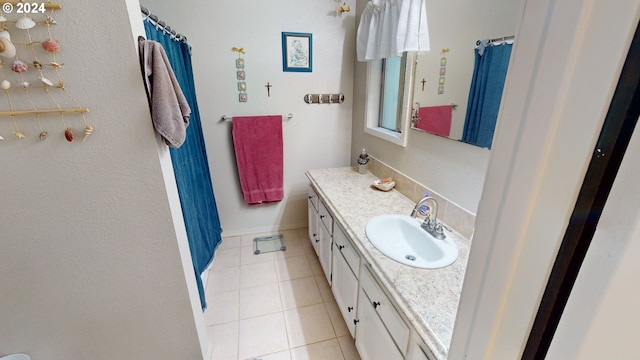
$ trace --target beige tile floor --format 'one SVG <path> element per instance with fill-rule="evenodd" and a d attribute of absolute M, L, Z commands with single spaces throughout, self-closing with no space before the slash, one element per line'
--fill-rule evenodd
<path fill-rule="evenodd" d="M 317 257 L 308 239 L 306 228 L 278 232 L 284 235 L 287 250 L 253 255 L 253 238 L 271 234 L 256 234 L 224 238 L 217 252 L 209 276 L 206 292 L 208 307 L 205 313 L 208 335 L 213 347 L 213 360 L 243 360 L 250 359 L 273 360 L 360 360 L 353 341 L 336 304 Z"/>

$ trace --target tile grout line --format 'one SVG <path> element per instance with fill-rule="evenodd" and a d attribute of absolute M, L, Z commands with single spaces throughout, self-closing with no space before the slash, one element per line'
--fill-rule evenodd
<path fill-rule="evenodd" d="M 292 355 L 292 345 L 289 338 L 289 327 L 287 324 L 285 313 L 285 304 L 282 283 L 286 281 L 290 282 L 303 278 L 290 279 L 281 279 L 277 264 L 278 260 L 282 260 L 287 258 L 286 256 L 278 257 L 272 255 L 272 258 L 263 262 L 272 262 L 275 273 L 276 281 L 281 308 L 280 312 L 284 322 L 285 335 L 287 340 L 287 349 L 267 354 L 262 354 L 248 358 L 250 359 L 268 356 L 276 353 L 288 351 L 290 357 Z M 340 340 L 336 329 L 337 325 L 333 321 L 327 304 L 335 300 L 331 299 L 327 300 L 323 298 L 320 284 L 318 278 L 312 269 L 310 276 L 320 295 L 320 302 L 317 304 L 311 304 L 300 307 L 294 303 L 296 307 L 290 310 L 298 311 L 299 309 L 315 305 L 322 303 L 325 313 L 329 320 L 333 334 L 333 336 L 328 339 L 317 341 L 299 346 L 298 348 L 308 347 L 312 345 L 335 339 L 337 343 L 343 358 L 347 359 L 346 353 Z M 235 347 L 238 360 L 248 360 L 240 358 L 240 320 L 240 291 L 243 288 L 239 277 L 238 282 L 238 298 L 237 321 L 238 325 L 237 330 L 237 339 Z M 316 256 L 312 246 L 310 252 L 305 249 L 304 254 L 306 259 L 310 267 L 312 262 L 310 254 Z M 300 231 L 296 230 L 296 238 L 289 241 L 297 241 L 302 242 L 306 239 L 300 235 Z M 242 268 L 246 265 L 256 264 L 255 263 L 243 264 L 240 258 L 239 270 L 239 274 L 242 274 Z M 216 272 L 225 270 L 217 268 Z M 241 242 L 240 249 L 244 248 Z M 262 285 L 253 285 L 257 287 Z M 210 271 L 214 271 L 213 267 Z M 241 259 L 243 254 L 240 254 Z M 267 314 L 252 317 L 262 316 Z"/>

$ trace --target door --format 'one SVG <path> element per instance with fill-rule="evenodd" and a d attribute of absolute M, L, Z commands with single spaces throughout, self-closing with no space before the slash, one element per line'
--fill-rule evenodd
<path fill-rule="evenodd" d="M 319 237 L 318 230 L 318 214 L 313 204 L 312 199 L 309 199 L 308 204 L 308 230 L 309 240 L 318 256 Z"/>
<path fill-rule="evenodd" d="M 352 337 L 355 337 L 355 325 L 353 320 L 356 318 L 356 310 L 358 290 L 358 280 L 355 275 L 351 270 L 346 260 L 343 256 L 341 252 L 337 249 L 338 243 L 334 241 L 333 252 L 332 290 L 338 307 L 346 323 Z"/>
<path fill-rule="evenodd" d="M 323 223 L 318 225 L 319 231 L 319 247 L 318 249 L 321 266 L 329 284 L 331 284 L 331 268 L 332 256 L 331 252 L 332 248 L 332 237 Z"/>
<path fill-rule="evenodd" d="M 393 340 L 387 331 L 382 321 L 376 313 L 371 301 L 364 290 L 360 288 L 359 296 L 357 328 L 356 347 L 360 355 L 363 360 L 402 360 L 403 356 L 397 348 Z"/>

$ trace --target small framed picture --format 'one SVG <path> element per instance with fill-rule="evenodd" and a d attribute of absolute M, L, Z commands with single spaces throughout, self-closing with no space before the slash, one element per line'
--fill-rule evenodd
<path fill-rule="evenodd" d="M 244 70 L 238 70 L 237 73 L 237 80 L 245 80 L 246 77 L 245 72 Z"/>
<path fill-rule="evenodd" d="M 438 88 L 438 94 L 444 94 L 444 86 L 442 85 L 441 84 Z"/>
<path fill-rule="evenodd" d="M 245 65 L 244 60 L 243 58 L 240 58 L 236 59 L 236 68 L 241 69 L 243 69 Z"/>
<path fill-rule="evenodd" d="M 302 33 L 282 32 L 282 46 L 283 68 L 283 72 L 312 72 L 312 33 Z"/>
<path fill-rule="evenodd" d="M 442 75 L 439 79 L 439 82 L 437 82 L 441 85 L 443 85 L 445 83 L 445 79 Z"/>
<path fill-rule="evenodd" d="M 243 81 L 239 82 L 238 83 L 238 90 L 241 91 L 246 91 L 246 83 Z"/>
<path fill-rule="evenodd" d="M 442 57 L 440 61 L 440 65 L 442 66 L 446 66 L 447 61 L 446 57 Z"/>
<path fill-rule="evenodd" d="M 247 102 L 247 94 L 245 93 L 240 93 L 239 96 L 239 102 Z"/>
<path fill-rule="evenodd" d="M 446 73 L 446 67 L 441 67 L 440 70 L 440 76 L 444 76 Z"/>

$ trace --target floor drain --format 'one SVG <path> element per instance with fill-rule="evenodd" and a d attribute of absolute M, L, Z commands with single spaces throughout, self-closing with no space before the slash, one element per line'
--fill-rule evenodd
<path fill-rule="evenodd" d="M 405 257 L 407 260 L 414 261 L 416 260 L 416 257 L 412 255 L 406 255 Z"/>

